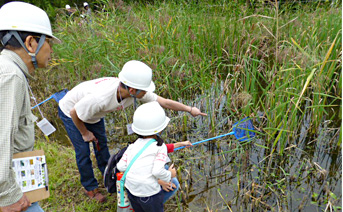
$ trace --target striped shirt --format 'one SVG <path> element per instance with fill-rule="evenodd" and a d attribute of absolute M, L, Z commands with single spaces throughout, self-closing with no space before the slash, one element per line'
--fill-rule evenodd
<path fill-rule="evenodd" d="M 34 140 L 34 122 L 37 118 L 32 114 L 30 106 L 30 99 L 28 87 L 28 83 L 25 77 L 32 78 L 29 74 L 27 67 L 23 61 L 15 52 L 5 49 L 0 54 L 0 207 L 11 205 L 19 201 L 23 194 L 19 186 L 16 182 L 14 172 L 12 168 L 12 158 L 14 153 L 29 151 L 33 150 Z"/>

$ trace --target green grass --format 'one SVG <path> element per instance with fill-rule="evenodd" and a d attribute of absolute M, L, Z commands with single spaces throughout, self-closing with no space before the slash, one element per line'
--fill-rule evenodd
<path fill-rule="evenodd" d="M 104 204 L 98 204 L 95 202 L 90 200 L 84 195 L 82 186 L 80 182 L 80 178 L 75 159 L 75 153 L 72 147 L 66 147 L 52 141 L 40 140 L 36 141 L 35 149 L 43 149 L 45 153 L 48 165 L 49 175 L 50 197 L 47 199 L 40 202 L 41 207 L 47 212 L 60 211 L 115 211 L 116 207 L 115 195 L 108 196 L 108 202 Z M 101 174 L 98 169 L 94 168 L 96 177 L 101 184 Z M 103 186 L 100 189 L 102 193 L 108 195 Z M 95 163 L 94 156 L 92 159 Z"/>
<path fill-rule="evenodd" d="M 103 185 L 101 172 L 98 170 L 94 153 L 91 154 L 91 158 L 93 163 L 93 168 L 95 176 L 99 183 L 99 189 L 101 193 L 107 197 L 107 202 L 103 204 L 100 204 L 95 201 L 89 199 L 83 192 L 83 188 L 80 182 L 80 177 L 76 163 L 75 154 L 73 147 L 62 145 L 53 139 L 47 141 L 41 133 L 38 133 L 35 145 L 35 149 L 40 149 L 44 150 L 48 166 L 50 197 L 40 202 L 41 207 L 47 212 L 74 211 L 83 212 L 90 211 L 88 212 L 99 211 L 116 211 L 117 205 L 116 198 L 117 198 L 116 194 L 111 194 L 107 192 Z M 175 211 L 176 204 L 173 200 L 166 202 L 165 209 L 167 211 Z"/>
<path fill-rule="evenodd" d="M 285 130 L 294 131 L 298 125 L 296 118 L 311 110 L 317 118 L 312 120 L 314 129 L 318 127 L 323 117 L 327 115 L 328 108 L 338 108 L 341 101 L 341 13 L 340 8 L 319 7 L 315 10 L 309 5 L 292 10 L 269 7 L 260 7 L 254 10 L 247 10 L 245 6 L 223 1 L 218 6 L 206 3 L 192 4 L 158 3 L 154 5 L 124 4 L 117 8 L 109 6 L 109 13 L 94 13 L 92 24 L 80 26 L 80 18 L 67 19 L 62 15 L 57 17 L 55 28 L 64 44 L 56 45 L 54 67 L 47 73 L 51 79 L 49 93 L 64 88 L 71 88 L 82 81 L 104 76 L 116 76 L 125 62 L 132 59 L 142 60 L 154 69 L 154 80 L 157 85 L 157 93 L 167 98 L 192 100 L 195 94 L 209 96 L 211 88 L 217 90 L 218 95 L 227 95 L 227 107 L 232 106 L 232 97 L 241 93 L 249 93 L 251 100 L 238 110 L 233 116 L 248 116 L 259 111 L 264 111 L 269 124 L 265 126 L 266 138 L 270 144 L 274 142 L 275 135 L 279 133 L 281 125 L 290 126 Z M 220 88 L 220 82 L 224 82 L 225 88 Z M 286 136 L 282 141 L 288 140 Z"/>
<path fill-rule="evenodd" d="M 266 150 L 266 156 L 262 164 L 266 170 L 274 170 L 276 161 L 288 160 L 290 150 L 296 146 L 305 120 L 309 117 L 307 132 L 316 139 L 320 138 L 319 132 L 324 121 L 330 127 L 339 131 L 341 122 L 342 80 L 341 64 L 342 40 L 342 18 L 341 8 L 318 4 L 314 4 L 277 8 L 264 5 L 250 10 L 244 5 L 229 1 L 218 1 L 215 5 L 201 0 L 198 4 L 176 3 L 172 1 L 145 5 L 136 3 L 116 5 L 108 4 L 108 13 L 95 13 L 91 25 L 81 25 L 78 17 L 67 19 L 61 14 L 57 15 L 54 30 L 63 43 L 54 47 L 54 58 L 51 68 L 41 74 L 36 74 L 37 80 L 33 90 L 41 101 L 62 88 L 71 88 L 83 81 L 105 76 L 116 76 L 126 61 L 134 59 L 143 61 L 153 68 L 153 79 L 157 86 L 156 94 L 199 107 L 208 114 L 207 120 L 200 122 L 186 117 L 181 113 L 167 111 L 174 121 L 170 133 L 176 137 L 181 131 L 186 134 L 195 128 L 204 135 L 218 135 L 221 131 L 230 129 L 233 123 L 247 116 L 261 121 L 255 124 L 259 132 L 258 138 L 264 141 L 257 146 Z M 74 211 L 89 210 L 97 205 L 81 198 L 81 187 L 78 181 L 78 174 L 71 149 L 50 144 L 46 146 L 41 143 L 41 147 L 46 148 L 51 156 L 60 157 L 63 162 L 56 167 L 56 172 L 51 172 L 53 182 L 57 183 L 56 191 L 46 204 L 57 208 L 61 205 L 71 210 L 75 201 L 75 207 L 87 208 Z M 107 118 L 115 121 L 107 127 L 111 138 L 118 142 L 128 140 L 125 136 L 111 133 L 116 127 L 125 126 L 123 114 L 110 114 Z M 56 103 L 46 103 L 44 111 L 63 135 L 63 128 L 57 119 Z M 332 148 L 341 148 L 341 138 L 329 140 Z M 285 191 L 281 180 L 274 188 L 279 192 Z M 261 173 L 268 185 L 274 178 L 269 178 L 266 171 Z M 63 192 L 67 192 L 68 198 L 60 199 Z M 263 207 L 263 198 L 260 202 L 253 203 Z M 275 176 L 284 174 L 275 169 Z M 113 207 L 109 204 L 100 210 Z M 176 202 L 180 209 L 180 199 Z M 76 201 L 69 200 L 71 195 Z M 62 179 L 57 178 L 63 173 Z M 288 172 L 286 167 L 280 167 Z"/>

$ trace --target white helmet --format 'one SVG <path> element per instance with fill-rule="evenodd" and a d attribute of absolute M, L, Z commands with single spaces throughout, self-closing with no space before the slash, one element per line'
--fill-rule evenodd
<path fill-rule="evenodd" d="M 67 4 L 65 7 L 67 9 L 71 9 L 70 5 Z"/>
<path fill-rule="evenodd" d="M 168 124 L 170 120 L 165 114 L 164 110 L 163 109 L 159 104 L 158 102 L 150 102 L 142 105 L 138 107 L 134 114 L 133 119 L 132 129 L 135 133 L 143 136 L 147 136 L 156 134 L 162 131 Z"/>
<path fill-rule="evenodd" d="M 146 91 L 151 91 L 152 93 L 155 89 L 155 85 L 152 80 L 152 72 L 151 68 L 142 62 L 134 60 L 131 60 L 124 64 L 123 68 L 119 74 L 119 80 L 126 85 L 133 88 Z"/>
<path fill-rule="evenodd" d="M 52 34 L 51 25 L 48 16 L 45 11 L 31 4 L 22 2 L 9 2 L 1 7 L 0 12 L 0 31 L 10 30 L 11 31 L 21 31 L 32 32 L 49 36 L 54 38 L 55 42 L 60 43 L 61 41 Z"/>
<path fill-rule="evenodd" d="M 85 2 L 83 3 L 84 7 L 88 6 L 88 4 L 89 3 Z"/>

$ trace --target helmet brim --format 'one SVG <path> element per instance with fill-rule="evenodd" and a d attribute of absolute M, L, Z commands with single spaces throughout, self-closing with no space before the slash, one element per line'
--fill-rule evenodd
<path fill-rule="evenodd" d="M 63 42 L 61 40 L 56 37 L 52 35 L 51 37 L 53 38 L 53 42 L 57 44 L 61 44 Z"/>
<path fill-rule="evenodd" d="M 132 129 L 135 133 L 139 135 L 146 136 L 154 135 L 164 130 L 167 126 L 170 121 L 170 118 L 166 116 L 166 118 L 163 124 L 157 128 L 153 129 L 145 130 L 143 130 L 136 128 L 134 124 L 132 125 Z"/>
<path fill-rule="evenodd" d="M 152 80 L 148 88 L 146 89 L 141 89 L 146 91 L 149 92 L 154 92 L 155 90 L 155 85 L 153 81 Z"/>

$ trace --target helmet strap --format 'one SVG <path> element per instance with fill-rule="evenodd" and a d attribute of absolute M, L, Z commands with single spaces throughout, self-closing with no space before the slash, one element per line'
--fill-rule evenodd
<path fill-rule="evenodd" d="M 137 105 L 137 97 L 136 96 L 142 91 L 137 89 L 136 90 L 136 94 L 134 95 L 129 92 L 131 97 L 135 98 L 134 99 L 134 108 L 136 111 Z"/>
<path fill-rule="evenodd" d="M 46 36 L 45 35 L 41 35 L 40 38 L 36 52 L 34 53 L 29 52 L 19 35 L 17 31 L 9 31 L 3 38 L 1 41 L 2 45 L 5 46 L 11 38 L 13 36 L 15 37 L 20 44 L 31 57 L 31 60 L 35 68 L 38 68 L 37 59 L 36 61 L 36 56 L 43 45 L 45 41 Z"/>
<path fill-rule="evenodd" d="M 38 68 L 37 59 L 36 61 L 36 56 L 41 48 L 44 44 L 46 37 L 45 35 L 41 35 L 40 38 L 39 43 L 38 41 L 38 46 L 35 53 L 33 54 L 35 55 L 31 55 L 31 53 L 28 54 L 31 56 L 31 60 L 35 68 Z"/>
<path fill-rule="evenodd" d="M 136 97 L 141 91 L 142 90 L 136 89 L 136 94 L 135 95 L 131 94 L 127 85 L 123 84 L 125 88 L 128 92 L 130 96 L 134 98 L 134 108 L 136 111 L 137 103 L 137 97 Z"/>

